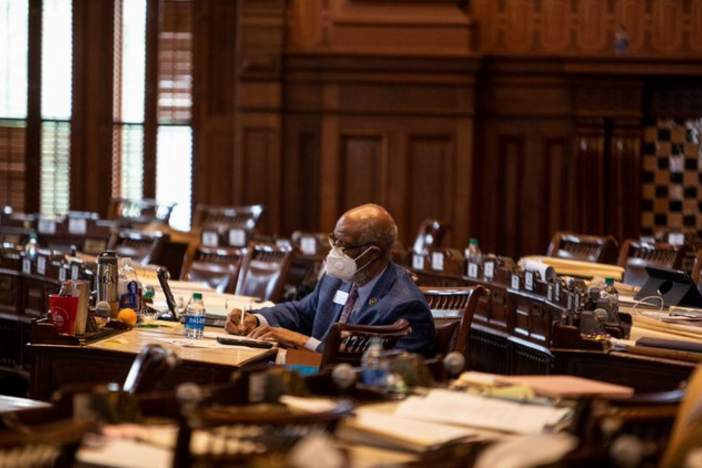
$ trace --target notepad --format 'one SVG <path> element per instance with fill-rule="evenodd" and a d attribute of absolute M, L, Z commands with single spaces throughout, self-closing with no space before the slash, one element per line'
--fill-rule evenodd
<path fill-rule="evenodd" d="M 337 435 L 342 441 L 396 450 L 401 450 L 415 452 L 423 452 L 435 449 L 447 444 L 462 441 L 470 441 L 478 438 L 480 433 L 475 429 L 425 421 L 409 419 L 390 414 L 363 409 L 358 411 L 356 416 L 343 421 L 337 431 Z"/>
<path fill-rule="evenodd" d="M 500 376 L 495 380 L 500 383 L 527 386 L 533 389 L 535 393 L 549 397 L 562 398 L 575 398 L 583 396 L 601 396 L 609 398 L 627 398 L 633 395 L 634 389 L 631 387 L 613 384 L 596 380 L 574 376 L 564 375 L 516 375 L 514 376 Z"/>

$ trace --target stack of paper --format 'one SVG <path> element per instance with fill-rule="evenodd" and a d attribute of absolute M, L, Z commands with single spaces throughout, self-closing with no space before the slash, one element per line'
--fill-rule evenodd
<path fill-rule="evenodd" d="M 424 397 L 411 396 L 399 404 L 396 411 L 397 416 L 431 422 L 451 424 L 461 426 L 524 434 L 540 434 L 546 428 L 557 424 L 569 413 L 569 409 L 543 405 L 535 405 L 489 398 L 471 394 L 440 389 L 433 389 Z"/>
<path fill-rule="evenodd" d="M 630 332 L 630 340 L 635 341 L 641 338 L 654 338 L 672 340 L 685 341 L 702 344 L 702 326 L 660 320 L 656 318 L 640 314 L 632 314 L 632 326 Z"/>
<path fill-rule="evenodd" d="M 595 277 L 608 278 L 613 278 L 620 281 L 623 277 L 624 272 L 624 268 L 618 266 L 606 264 L 586 262 L 545 256 L 528 256 L 522 258 L 519 262 L 539 262 L 549 266 L 553 267 L 558 275 L 575 276 L 589 278 Z"/>

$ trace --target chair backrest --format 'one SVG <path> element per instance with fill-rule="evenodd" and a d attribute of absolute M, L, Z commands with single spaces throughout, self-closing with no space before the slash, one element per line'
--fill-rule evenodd
<path fill-rule="evenodd" d="M 149 343 L 144 346 L 135 359 L 122 386 L 124 391 L 131 394 L 147 392 L 155 390 L 159 384 L 167 377 L 180 362 L 179 357 L 171 350 L 167 349 L 162 346 L 157 344 Z"/>
<path fill-rule="evenodd" d="M 182 275 L 183 279 L 189 281 L 203 282 L 214 288 L 220 293 L 227 293 L 232 294 L 235 292 L 240 271 L 246 252 L 245 248 L 214 247 L 198 246 L 195 251 L 192 261 Z"/>
<path fill-rule="evenodd" d="M 320 366 L 320 370 L 343 362 L 356 366 L 360 365 L 363 354 L 369 346 L 371 339 L 378 337 L 382 339 L 384 350 L 392 349 L 400 338 L 409 334 L 411 330 L 409 322 L 405 319 L 400 319 L 394 323 L 387 325 L 357 325 L 337 322 L 331 326 L 324 343 L 324 349 Z"/>
<path fill-rule="evenodd" d="M 339 400 L 332 407 L 314 411 L 301 411 L 289 408 L 276 400 L 250 404 L 251 395 L 259 391 L 248 391 L 254 384 L 239 381 L 235 375 L 234 382 L 216 389 L 201 387 L 191 383 L 181 385 L 176 392 L 181 415 L 172 468 L 213 468 L 227 466 L 278 466 L 286 455 L 298 442 L 314 434 L 329 434 L 333 432 L 338 422 L 352 410 L 353 406 L 349 400 Z M 260 391 L 262 373 L 257 373 L 256 378 Z M 283 379 L 274 379 L 277 387 L 283 387 Z M 237 395 L 236 401 L 230 395 Z"/>
<path fill-rule="evenodd" d="M 282 296 L 283 289 L 290 266 L 293 260 L 293 248 L 288 245 L 279 245 L 268 243 L 253 242 L 248 245 L 246 254 L 243 261 L 235 294 L 246 296 L 250 296 L 275 302 L 279 301 Z"/>
<path fill-rule="evenodd" d="M 449 225 L 433 218 L 426 218 L 420 223 L 418 232 L 413 245 L 412 251 L 417 254 L 422 254 L 427 247 L 440 247 L 444 236 L 447 231 L 451 229 Z"/>
<path fill-rule="evenodd" d="M 419 287 L 423 293 L 436 322 L 437 338 L 438 345 L 437 354 L 444 355 L 454 351 L 461 353 L 467 360 L 469 356 L 470 330 L 474 315 L 480 299 L 486 292 L 484 286 L 477 286 L 455 287 Z"/>
<path fill-rule="evenodd" d="M 225 206 L 217 206 L 197 204 L 192 228 L 199 229 L 201 244 L 208 246 L 220 246 L 245 247 L 249 241 L 253 232 L 263 213 L 263 205 Z"/>
<path fill-rule="evenodd" d="M 624 283 L 637 286 L 643 285 L 649 277 L 645 267 L 650 265 L 673 269 L 680 269 L 685 252 L 685 247 L 661 242 L 652 243 L 633 239 L 628 239 L 623 242 L 621 247 L 618 261 L 618 265 L 625 269 L 623 280 Z"/>
<path fill-rule="evenodd" d="M 169 235 L 163 232 L 157 231 L 121 230 L 111 236 L 108 248 L 115 251 L 117 257 L 129 257 L 136 263 L 145 265 L 150 263 L 156 258 L 163 247 L 169 239 Z"/>
<path fill-rule="evenodd" d="M 171 214 L 176 204 L 160 202 L 154 199 L 135 199 L 116 197 L 111 199 L 108 214 L 109 219 L 117 220 L 119 225 L 123 227 L 138 227 L 153 224 L 159 224 L 168 225 Z"/>
<path fill-rule="evenodd" d="M 615 238 L 611 236 L 601 236 L 580 234 L 569 232 L 564 232 L 560 231 L 555 233 L 548 248 L 547 256 L 589 262 L 614 264 L 616 262 L 618 253 L 618 244 Z"/>
<path fill-rule="evenodd" d="M 690 275 L 692 279 L 701 291 L 702 283 L 702 248 L 695 251 L 693 264 Z"/>

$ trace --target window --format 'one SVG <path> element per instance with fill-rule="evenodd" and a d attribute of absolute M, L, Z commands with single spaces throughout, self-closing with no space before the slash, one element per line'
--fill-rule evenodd
<path fill-rule="evenodd" d="M 25 211 L 25 178 L 26 164 L 25 160 L 27 105 L 28 33 L 28 15 L 29 9 L 28 0 L 0 0 L 0 31 L 5 31 L 0 36 L 0 206 L 7 205 L 18 211 Z"/>
<path fill-rule="evenodd" d="M 148 30 L 146 24 L 147 0 L 122 0 L 116 3 L 115 27 L 115 99 L 113 176 L 113 197 L 142 198 L 145 192 L 144 167 L 149 158 L 155 159 L 155 198 L 164 203 L 177 203 L 171 217 L 171 226 L 187 231 L 190 227 L 192 188 L 192 135 L 191 120 L 192 98 L 192 1 L 172 0 L 160 0 L 161 19 L 158 23 L 157 64 L 146 64 Z M 153 156 L 145 153 L 146 106 L 155 106 L 156 152 Z M 157 97 L 152 103 L 147 100 L 146 66 L 157 66 L 157 89 L 151 94 Z"/>
<path fill-rule="evenodd" d="M 50 217 L 68 212 L 70 199 L 70 150 L 72 79 L 72 2 L 68 0 L 43 0 L 42 28 L 41 93 L 41 146 L 40 211 L 42 215 Z"/>

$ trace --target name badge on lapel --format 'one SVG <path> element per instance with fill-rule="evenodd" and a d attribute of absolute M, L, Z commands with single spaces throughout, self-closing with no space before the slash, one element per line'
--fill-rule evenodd
<path fill-rule="evenodd" d="M 341 305 L 345 305 L 348 298 L 349 293 L 344 291 L 338 290 L 337 290 L 333 298 L 333 302 L 336 304 Z"/>

